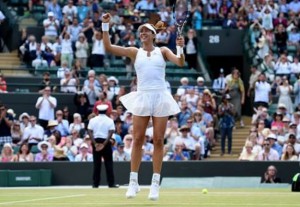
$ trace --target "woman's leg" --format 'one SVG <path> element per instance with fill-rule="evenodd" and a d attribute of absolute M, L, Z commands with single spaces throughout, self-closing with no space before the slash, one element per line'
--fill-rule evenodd
<path fill-rule="evenodd" d="M 137 192 L 139 192 L 138 179 L 138 173 L 141 161 L 142 155 L 142 147 L 144 142 L 145 136 L 145 134 L 150 117 L 133 116 L 133 144 L 131 156 L 131 169 L 129 181 L 129 186 L 126 193 L 126 197 L 129 198 L 133 198 L 135 197 Z"/>
<path fill-rule="evenodd" d="M 154 130 L 153 137 L 154 150 L 152 159 L 153 161 L 153 172 L 156 173 L 160 174 L 162 166 L 163 153 L 164 147 L 164 138 L 168 117 L 153 117 L 153 126 Z"/>

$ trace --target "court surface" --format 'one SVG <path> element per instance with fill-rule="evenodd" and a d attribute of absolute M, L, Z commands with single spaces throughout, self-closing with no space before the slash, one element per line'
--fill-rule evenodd
<path fill-rule="evenodd" d="M 236 189 L 208 189 L 208 194 L 203 194 L 201 188 L 197 189 L 173 189 L 161 188 L 159 201 L 151 201 L 147 199 L 149 187 L 142 187 L 141 191 L 135 199 L 125 199 L 126 186 L 118 189 L 108 189 L 106 186 L 98 189 L 93 189 L 89 187 L 67 187 L 29 188 L 0 188 L 0 206 L 21 207 L 32 207 L 36 206 L 43 207 L 69 207 L 78 206 L 82 207 L 89 206 L 134 206 L 167 206 L 165 207 L 183 206 L 232 207 L 239 207 L 243 206 L 252 207 L 267 206 L 277 207 L 287 207 L 300 206 L 300 193 L 291 192 L 289 188 L 261 189 Z"/>

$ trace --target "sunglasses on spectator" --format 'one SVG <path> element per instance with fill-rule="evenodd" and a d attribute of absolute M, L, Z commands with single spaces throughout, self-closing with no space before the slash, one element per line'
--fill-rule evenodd
<path fill-rule="evenodd" d="M 269 146 L 271 144 L 264 144 L 264 146 Z"/>
<path fill-rule="evenodd" d="M 59 113 L 55 115 L 59 116 L 62 116 L 64 114 L 61 113 Z"/>
<path fill-rule="evenodd" d="M 32 120 L 29 121 L 32 122 L 36 121 L 36 119 L 32 119 Z"/>

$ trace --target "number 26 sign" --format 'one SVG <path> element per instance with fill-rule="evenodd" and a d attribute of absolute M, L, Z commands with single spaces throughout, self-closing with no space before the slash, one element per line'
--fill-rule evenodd
<path fill-rule="evenodd" d="M 220 36 L 218 35 L 209 35 L 209 43 L 212 44 L 219 44 L 220 42 Z"/>

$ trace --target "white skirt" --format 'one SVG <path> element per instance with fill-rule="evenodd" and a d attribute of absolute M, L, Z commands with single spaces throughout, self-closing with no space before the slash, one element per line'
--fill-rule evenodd
<path fill-rule="evenodd" d="M 127 110 L 133 114 L 134 115 L 141 116 L 145 116 L 164 117 L 174 115 L 180 112 L 180 109 L 178 105 L 169 92 L 168 90 L 158 90 L 136 91 L 135 91 L 120 97 L 120 100 Z"/>

